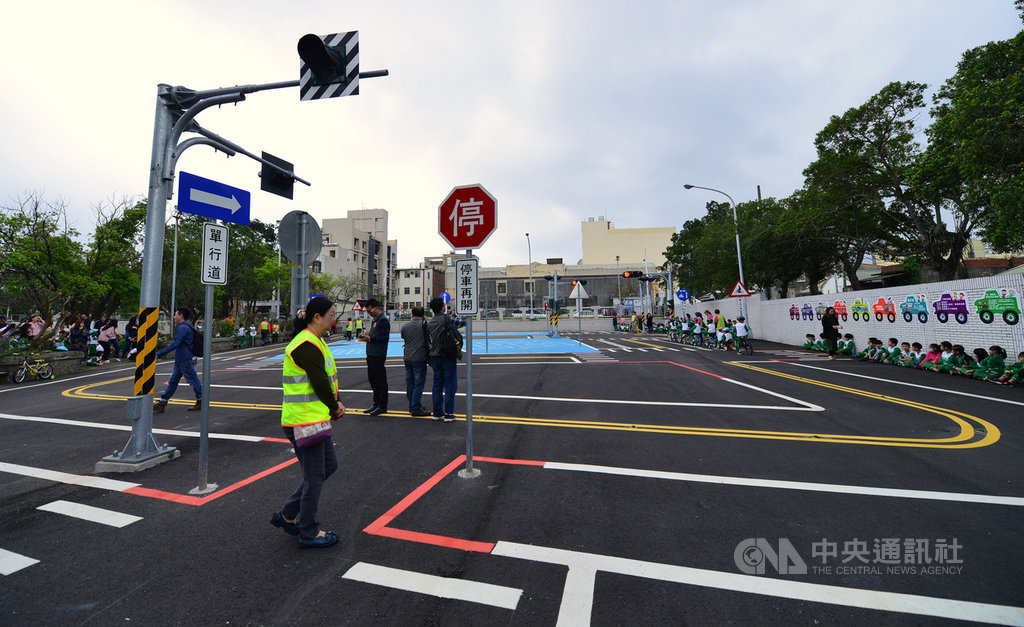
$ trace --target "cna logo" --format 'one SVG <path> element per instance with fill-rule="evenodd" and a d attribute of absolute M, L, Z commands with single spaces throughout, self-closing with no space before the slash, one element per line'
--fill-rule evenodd
<path fill-rule="evenodd" d="M 737 567 L 743 573 L 754 575 L 766 574 L 765 562 L 769 563 L 778 574 L 807 574 L 807 566 L 788 538 L 779 538 L 777 551 L 765 538 L 747 538 L 740 542 L 734 550 L 734 560 Z"/>

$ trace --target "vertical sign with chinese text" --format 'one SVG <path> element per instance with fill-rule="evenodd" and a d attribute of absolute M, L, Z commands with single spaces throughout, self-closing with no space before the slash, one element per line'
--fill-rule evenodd
<path fill-rule="evenodd" d="M 201 283 L 208 285 L 226 285 L 226 278 L 228 263 L 228 227 L 205 222 L 202 248 Z"/>
<path fill-rule="evenodd" d="M 472 258 L 455 260 L 455 298 L 455 312 L 459 315 L 476 315 L 479 309 L 478 270 L 478 260 Z"/>

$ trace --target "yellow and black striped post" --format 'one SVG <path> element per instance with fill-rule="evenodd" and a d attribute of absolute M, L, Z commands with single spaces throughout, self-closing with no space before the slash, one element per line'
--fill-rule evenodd
<path fill-rule="evenodd" d="M 558 322 L 559 312 L 556 311 L 551 314 L 552 322 L 553 326 L 556 327 L 558 326 Z"/>
<path fill-rule="evenodd" d="M 152 394 L 155 386 L 155 373 L 159 311 L 157 307 L 142 307 L 139 311 L 139 322 L 136 361 L 136 367 L 134 389 L 134 395 L 139 396 Z"/>

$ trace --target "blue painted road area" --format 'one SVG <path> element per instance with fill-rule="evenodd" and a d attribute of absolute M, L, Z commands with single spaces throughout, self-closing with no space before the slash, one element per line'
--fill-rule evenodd
<path fill-rule="evenodd" d="M 520 332 L 506 332 L 486 334 L 473 332 L 473 355 L 554 354 L 595 353 L 599 351 L 585 343 L 581 343 L 575 339 L 549 337 L 543 334 L 535 334 Z M 334 359 L 349 359 L 365 357 L 365 345 L 362 341 L 342 341 L 328 343 Z M 388 357 L 403 357 L 404 342 L 399 334 L 391 334 L 388 349 Z M 271 360 L 282 360 L 282 355 L 267 358 Z"/>

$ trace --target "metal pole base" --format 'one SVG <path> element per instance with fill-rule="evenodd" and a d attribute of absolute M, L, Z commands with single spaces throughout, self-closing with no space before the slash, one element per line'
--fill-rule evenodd
<path fill-rule="evenodd" d="M 471 469 L 467 468 L 464 468 L 457 473 L 461 478 L 468 479 L 475 478 L 481 475 L 481 471 L 475 468 Z"/>
<path fill-rule="evenodd" d="M 191 495 L 204 495 L 212 493 L 218 489 L 218 485 L 214 483 L 208 483 L 205 488 L 200 487 L 198 486 L 192 489 L 188 493 Z"/>
<path fill-rule="evenodd" d="M 147 469 L 169 460 L 179 457 L 181 453 L 176 448 L 158 444 L 152 433 L 153 407 L 151 395 L 128 397 L 126 413 L 132 424 L 132 434 L 123 449 L 103 458 L 95 466 L 95 472 L 135 472 Z"/>

